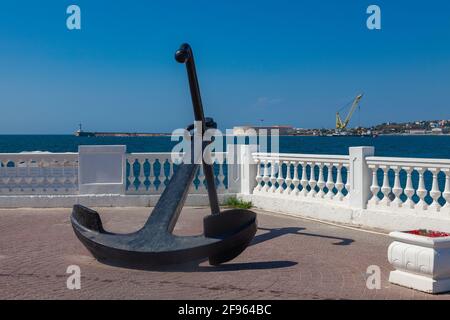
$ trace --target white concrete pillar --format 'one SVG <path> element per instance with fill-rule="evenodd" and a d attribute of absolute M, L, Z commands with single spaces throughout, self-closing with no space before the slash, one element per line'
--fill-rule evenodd
<path fill-rule="evenodd" d="M 252 194 L 255 187 L 257 183 L 256 178 L 257 170 L 257 166 L 252 157 L 252 153 L 257 152 L 257 145 L 240 145 L 239 160 L 240 158 L 240 185 L 241 185 L 240 189 L 240 193 L 247 195 Z"/>
<path fill-rule="evenodd" d="M 251 194 L 256 184 L 256 179 L 257 167 L 252 157 L 252 153 L 257 152 L 257 145 L 237 145 L 231 144 L 227 146 L 228 181 L 228 190 L 232 193 L 236 193 Z"/>
<path fill-rule="evenodd" d="M 238 145 L 234 144 L 227 144 L 227 174 L 228 188 L 228 192 L 233 193 L 240 193 L 240 169 L 238 163 Z"/>
<path fill-rule="evenodd" d="M 78 172 L 79 180 L 79 194 L 124 194 L 126 187 L 126 145 L 96 145 L 94 146 L 79 146 L 79 167 Z"/>
<path fill-rule="evenodd" d="M 369 168 L 366 162 L 365 158 L 369 156 L 373 156 L 375 149 L 371 146 L 362 146 L 360 147 L 349 147 L 349 153 L 350 169 L 347 178 L 350 183 L 349 198 L 349 206 L 357 208 L 364 209 L 367 207 L 367 203 L 371 195 L 370 187 L 372 180 L 371 170 Z"/>

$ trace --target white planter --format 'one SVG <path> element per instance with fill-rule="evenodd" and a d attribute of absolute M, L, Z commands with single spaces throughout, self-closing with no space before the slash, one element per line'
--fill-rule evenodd
<path fill-rule="evenodd" d="M 450 291 L 450 237 L 445 237 L 433 238 L 401 232 L 391 232 L 390 237 L 395 241 L 390 244 L 388 251 L 388 260 L 396 270 L 391 272 L 388 280 L 392 283 L 422 291 L 429 293 L 438 293 Z"/>

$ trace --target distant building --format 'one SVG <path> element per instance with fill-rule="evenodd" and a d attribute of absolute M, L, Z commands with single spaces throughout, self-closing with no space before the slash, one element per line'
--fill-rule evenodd
<path fill-rule="evenodd" d="M 431 130 L 432 134 L 442 134 L 443 132 L 444 131 L 440 128 L 434 128 Z"/>
<path fill-rule="evenodd" d="M 413 135 L 415 134 L 417 135 L 421 135 L 426 134 L 426 130 L 424 129 L 413 129 L 415 130 L 410 130 L 409 133 Z"/>
<path fill-rule="evenodd" d="M 293 126 L 277 125 L 275 126 L 237 126 L 233 127 L 233 135 L 241 136 L 245 136 L 259 134 L 260 130 L 266 130 L 266 135 L 270 135 L 272 130 L 278 130 L 278 134 L 281 135 L 287 135 L 291 134 L 295 132 Z"/>

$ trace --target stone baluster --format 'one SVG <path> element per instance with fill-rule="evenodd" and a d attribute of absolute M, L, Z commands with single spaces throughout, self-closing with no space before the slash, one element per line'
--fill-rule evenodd
<path fill-rule="evenodd" d="M 282 167 L 283 162 L 281 161 L 277 161 L 277 165 L 278 171 L 276 182 L 278 183 L 278 186 L 275 193 L 282 194 L 284 190 L 283 185 L 285 180 L 283 176 L 283 172 Z M 287 169 L 289 169 L 288 167 Z"/>
<path fill-rule="evenodd" d="M 380 187 L 378 183 L 377 173 L 378 169 L 378 166 L 376 165 L 369 165 L 370 170 L 371 168 L 372 174 L 372 183 L 370 187 L 370 192 L 371 190 L 372 196 L 370 200 L 369 199 L 369 204 L 376 205 L 378 204 L 380 200 L 378 196 L 379 190 L 380 192 Z"/>
<path fill-rule="evenodd" d="M 388 173 L 389 173 L 389 166 L 381 165 L 380 167 L 383 171 L 383 183 L 381 188 L 381 192 L 382 192 L 384 196 L 380 203 L 386 206 L 389 206 L 391 203 L 391 201 L 389 197 L 391 190 Z"/>
<path fill-rule="evenodd" d="M 129 159 L 129 190 L 132 191 L 136 191 L 136 188 L 134 183 L 135 181 L 134 166 L 135 160 L 133 159 Z"/>
<path fill-rule="evenodd" d="M 4 188 L 4 184 L 3 179 L 5 175 L 5 169 L 3 169 L 7 166 L 5 166 L 3 160 L 0 159 L 0 193 L 3 188 Z"/>
<path fill-rule="evenodd" d="M 424 175 L 425 169 L 423 168 L 415 168 L 415 169 L 419 174 L 419 180 L 418 187 L 416 191 L 417 196 L 419 197 L 419 201 L 415 207 L 423 210 L 427 210 L 428 206 L 429 205 L 425 202 L 425 198 L 428 192 L 425 187 L 424 180 Z"/>
<path fill-rule="evenodd" d="M 217 163 L 218 168 L 218 172 L 217 177 L 216 176 L 218 182 L 217 185 L 218 190 L 225 190 L 225 186 L 224 179 L 225 177 L 223 173 L 223 165 L 221 163 Z"/>
<path fill-rule="evenodd" d="M 392 168 L 394 171 L 395 176 L 394 179 L 394 185 L 392 189 L 392 192 L 395 196 L 394 200 L 392 201 L 392 205 L 396 207 L 401 207 L 403 203 L 400 197 L 403 192 L 403 189 L 401 188 L 399 175 L 401 170 L 401 167 L 395 166 L 391 166 L 391 170 Z"/>
<path fill-rule="evenodd" d="M 273 161 L 272 159 L 270 163 L 271 165 L 271 173 L 270 178 L 271 186 L 269 190 L 271 192 L 275 192 L 276 188 L 276 178 L 275 174 L 276 168 L 274 159 Z"/>
<path fill-rule="evenodd" d="M 55 181 L 54 168 L 56 165 L 56 161 L 54 161 L 50 160 L 47 164 L 48 164 L 47 180 L 49 184 L 49 189 L 54 190 L 56 190 L 55 185 Z"/>
<path fill-rule="evenodd" d="M 443 170 L 446 176 L 445 179 L 445 184 L 444 191 L 442 195 L 446 202 L 444 206 L 443 205 L 443 209 L 445 209 L 447 213 L 450 213 L 450 169 L 445 169 Z"/>
<path fill-rule="evenodd" d="M 257 166 L 257 170 L 256 179 L 257 184 L 255 187 L 254 191 L 261 191 L 262 187 L 263 178 L 261 172 L 261 170 L 262 164 L 260 159 L 256 159 L 255 162 Z"/>
<path fill-rule="evenodd" d="M 42 192 L 42 194 L 45 190 L 45 162 L 42 160 L 40 160 L 37 165 L 38 165 L 39 171 L 38 175 L 35 180 L 37 185 L 40 186 L 36 188 L 38 192 Z"/>
<path fill-rule="evenodd" d="M 4 161 L 0 160 L 0 193 L 1 195 L 5 188 L 4 178 L 5 180 L 5 171 L 4 167 L 3 162 Z"/>
<path fill-rule="evenodd" d="M 333 163 L 325 163 L 328 169 L 327 174 L 327 179 L 326 186 L 328 190 L 326 197 L 327 199 L 331 200 L 333 199 L 335 195 L 333 190 L 335 185 L 333 178 Z"/>
<path fill-rule="evenodd" d="M 23 162 L 25 166 L 21 168 L 22 186 L 23 191 L 32 192 L 32 186 L 31 184 L 32 180 L 31 169 L 30 171 L 32 160 L 30 159 L 26 160 L 23 161 Z"/>
<path fill-rule="evenodd" d="M 415 205 L 413 198 L 415 191 L 412 184 L 412 174 L 413 168 L 409 167 L 404 167 L 402 168 L 406 171 L 407 177 L 404 192 L 407 198 L 408 199 L 404 202 L 403 207 L 407 208 L 414 209 Z"/>
<path fill-rule="evenodd" d="M 156 179 L 154 169 L 155 160 L 149 159 L 148 158 L 149 168 L 149 173 L 148 177 L 149 185 L 148 191 L 150 191 L 152 188 L 156 193 L 157 189 L 155 183 Z"/>
<path fill-rule="evenodd" d="M 200 165 L 199 168 L 198 180 L 199 182 L 197 189 L 198 192 L 201 193 L 202 193 L 203 190 L 206 190 L 205 183 L 205 177 L 203 167 L 203 165 Z"/>
<path fill-rule="evenodd" d="M 36 168 L 35 167 L 36 162 L 32 159 L 27 160 L 27 175 L 25 179 L 26 182 L 30 193 L 35 193 L 36 191 L 34 187 L 35 185 Z M 62 162 L 62 172 L 60 176 L 59 177 L 59 184 L 65 187 L 67 178 L 65 175 L 65 166 L 68 161 L 64 160 Z M 63 190 L 67 191 L 67 187 Z"/>
<path fill-rule="evenodd" d="M 322 198 L 325 196 L 324 188 L 326 184 L 324 177 L 323 170 L 324 164 L 321 162 L 318 163 L 319 171 L 319 175 L 317 183 L 318 188 L 319 186 L 319 191 L 317 195 L 317 197 Z"/>
<path fill-rule="evenodd" d="M 294 172 L 292 182 L 293 187 L 294 187 L 292 191 L 291 192 L 292 195 L 297 196 L 299 192 L 298 186 L 299 186 L 300 181 L 298 175 L 298 162 L 294 161 L 292 163 L 294 167 Z"/>
<path fill-rule="evenodd" d="M 147 159 L 143 159 L 139 160 L 138 158 L 139 170 L 139 175 L 138 179 L 139 183 L 138 188 L 139 189 L 143 191 L 146 191 L 146 184 L 145 186 L 146 178 L 144 169 L 146 160 Z"/>
<path fill-rule="evenodd" d="M 16 189 L 16 191 L 20 192 L 21 191 L 21 182 L 22 178 L 20 177 L 19 170 L 19 165 L 22 160 L 20 159 L 18 159 L 15 163 L 13 179 L 12 179 Z"/>
<path fill-rule="evenodd" d="M 440 171 L 440 168 L 430 168 L 429 171 L 433 174 L 433 178 L 432 187 L 430 191 L 430 195 L 433 200 L 429 208 L 431 210 L 439 212 L 441 207 L 438 201 L 441 195 L 441 191 L 439 189 L 438 179 L 438 175 Z"/>
<path fill-rule="evenodd" d="M 307 163 L 303 161 L 301 162 L 302 170 L 302 174 L 300 182 L 302 187 L 301 194 L 302 196 L 306 197 L 308 194 L 309 193 L 307 188 L 308 184 L 307 173 Z"/>
<path fill-rule="evenodd" d="M 64 159 L 61 163 L 62 165 L 61 171 L 61 175 L 59 177 L 59 183 L 63 186 L 65 191 L 68 191 L 67 185 L 68 179 L 68 175 L 67 177 L 66 171 L 69 165 L 69 161 Z M 33 180 L 33 176 L 31 173 L 31 168 L 29 165 L 29 174 L 30 180 Z M 32 182 L 33 181 L 30 181 L 30 185 Z M 29 163 L 31 164 L 31 159 Z"/>
<path fill-rule="evenodd" d="M 76 190 L 77 188 L 78 190 L 78 160 L 73 160 L 75 161 L 71 161 L 71 172 L 70 181 Z"/>
<path fill-rule="evenodd" d="M 154 170 L 154 180 L 155 190 L 158 192 L 156 193 L 161 193 L 163 189 L 163 182 L 162 178 L 163 168 L 163 164 L 162 160 L 158 158 L 159 159 L 155 159 L 155 167 L 156 165 L 156 161 L 159 165 L 159 171 Z M 157 188 L 156 186 L 157 184 Z"/>
<path fill-rule="evenodd" d="M 269 174 L 269 160 L 264 160 L 264 174 L 263 178 L 264 184 L 264 191 L 267 192 L 269 191 L 269 183 L 270 179 Z"/>
<path fill-rule="evenodd" d="M 161 181 L 160 188 L 160 192 L 162 193 L 166 187 L 166 185 L 168 182 L 170 178 L 170 174 L 168 177 L 166 174 L 166 169 L 165 171 L 166 164 L 167 162 L 170 168 L 170 159 L 165 159 L 161 161 L 160 174 L 160 183 Z"/>
<path fill-rule="evenodd" d="M 292 186 L 291 169 L 291 162 L 289 161 L 284 161 L 284 162 L 286 165 L 286 178 L 284 182 L 285 182 L 286 186 L 286 194 L 289 195 L 294 190 L 290 187 Z"/>
<path fill-rule="evenodd" d="M 18 174 L 18 161 L 13 161 L 14 165 L 13 167 L 9 167 L 10 183 L 11 188 L 9 189 L 13 192 L 17 192 L 20 191 L 19 179 L 17 178 Z"/>
<path fill-rule="evenodd" d="M 64 177 L 64 160 L 60 160 L 62 161 L 58 161 L 57 166 L 58 164 L 57 171 L 57 175 L 55 175 L 56 184 L 58 187 L 60 191 L 64 190 L 64 186 L 63 182 L 65 178 Z"/>
<path fill-rule="evenodd" d="M 66 165 L 64 171 L 65 179 L 66 177 L 65 182 L 64 182 L 68 189 L 72 189 L 72 177 L 74 174 L 73 161 L 69 160 L 67 160 Z"/>
<path fill-rule="evenodd" d="M 61 173 L 59 177 L 59 184 L 60 184 L 63 191 L 66 192 L 69 190 L 68 185 L 68 178 L 67 171 L 69 168 L 69 161 L 65 159 L 64 158 L 61 162 L 62 166 L 61 169 Z M 34 180 L 34 174 L 31 173 L 31 169 L 30 172 L 30 176 L 31 180 Z M 34 181 L 31 181 L 31 185 L 33 182 Z M 29 186 L 32 188 L 32 185 Z M 31 165 L 31 160 L 30 163 Z"/>
<path fill-rule="evenodd" d="M 22 176 L 21 178 L 20 173 L 19 164 L 23 161 L 20 159 L 18 160 L 17 160 L 15 168 L 14 182 L 16 186 L 16 188 L 18 192 L 22 192 L 23 191 L 22 186 Z"/>
<path fill-rule="evenodd" d="M 168 162 L 169 160 L 169 168 L 168 179 L 170 180 L 172 177 L 174 173 L 174 165 L 175 165 L 169 158 Z M 219 171 L 219 175 L 220 173 L 222 171 Z M 220 164 L 219 167 L 220 169 Z"/>
<path fill-rule="evenodd" d="M 317 191 L 315 189 L 316 185 L 317 187 L 317 182 L 315 176 L 315 162 L 311 162 L 310 167 L 310 177 L 309 181 L 310 191 L 308 194 L 309 197 L 313 198 L 317 195 Z"/>
<path fill-rule="evenodd" d="M 341 201 L 344 199 L 344 195 L 342 192 L 344 185 L 342 178 L 342 167 L 343 167 L 341 163 L 335 163 L 335 165 L 337 169 L 337 174 L 335 186 L 337 190 L 337 193 L 335 197 L 336 200 Z"/>
<path fill-rule="evenodd" d="M 224 188 L 224 189 L 228 189 L 228 185 L 226 183 L 227 177 L 224 173 L 224 168 L 228 167 L 227 166 L 227 164 L 225 160 L 220 166 L 221 168 L 222 175 L 221 182 Z M 227 182 L 228 184 L 228 181 Z"/>
<path fill-rule="evenodd" d="M 345 188 L 347 192 L 347 193 L 344 198 L 344 200 L 345 200 L 349 199 L 350 195 L 351 185 L 350 176 L 351 178 L 350 171 L 350 164 L 348 163 L 343 164 L 343 165 L 346 169 L 346 177 Z"/>
<path fill-rule="evenodd" d="M 7 165 L 9 161 L 7 161 L 4 168 L 4 176 L 3 180 L 5 187 L 5 189 L 8 193 L 9 192 L 12 190 L 12 178 L 10 173 L 10 169 Z"/>

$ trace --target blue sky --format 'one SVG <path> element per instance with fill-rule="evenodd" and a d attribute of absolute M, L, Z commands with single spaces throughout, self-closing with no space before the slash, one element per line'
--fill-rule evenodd
<path fill-rule="evenodd" d="M 0 10 L 0 133 L 72 133 L 81 120 L 86 130 L 147 131 L 171 131 L 192 121 L 192 111 L 184 67 L 175 62 L 173 54 L 182 42 L 189 42 L 194 49 L 206 113 L 215 118 L 222 129 L 242 124 L 258 124 L 261 118 L 265 124 L 287 124 L 299 127 L 333 127 L 335 112 L 360 92 L 365 92 L 360 113 L 355 115 L 351 125 L 369 125 L 387 121 L 450 118 L 450 1 L 364 1 L 360 0 L 332 1 L 275 1 L 157 0 L 147 1 L 60 0 L 24 1 L 2 1 Z M 71 4 L 80 5 L 82 17 L 82 31 L 69 31 L 66 27 L 66 8 Z M 371 31 L 366 28 L 366 9 L 371 3 L 381 6 L 382 30 Z"/>

